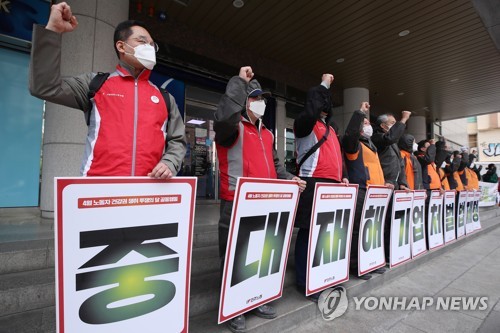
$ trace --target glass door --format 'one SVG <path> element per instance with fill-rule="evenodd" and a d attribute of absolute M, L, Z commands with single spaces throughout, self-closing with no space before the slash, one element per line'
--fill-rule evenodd
<path fill-rule="evenodd" d="M 206 104 L 198 101 L 186 100 L 186 104 L 185 123 L 186 129 L 187 151 L 185 156 L 183 170 L 182 174 L 186 176 L 194 176 L 198 177 L 197 193 L 197 198 L 202 199 L 213 200 L 218 199 L 218 171 L 214 139 L 215 133 L 213 129 L 215 106 L 210 104 Z"/>
<path fill-rule="evenodd" d="M 3 82 L 0 91 L 0 144 L 0 207 L 16 207 L 39 206 L 39 192 L 43 112 L 43 101 L 34 97 L 30 96 L 28 89 L 28 68 L 30 56 L 26 53 L 0 48 L 0 76 Z"/>

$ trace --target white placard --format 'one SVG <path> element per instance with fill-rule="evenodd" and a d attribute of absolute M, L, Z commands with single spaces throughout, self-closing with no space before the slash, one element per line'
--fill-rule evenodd
<path fill-rule="evenodd" d="M 392 190 L 384 186 L 369 186 L 367 189 L 360 224 L 358 254 L 358 275 L 360 276 L 381 267 L 385 266 L 386 262 L 384 248 L 384 227 L 387 208 L 391 195 Z"/>
<path fill-rule="evenodd" d="M 56 296 L 57 332 L 141 332 L 146 326 L 149 332 L 164 332 L 166 327 L 175 332 L 188 332 L 189 290 L 192 241 L 196 187 L 196 178 L 175 178 L 168 180 L 159 180 L 143 177 L 91 177 L 87 178 L 55 178 Z"/>
<path fill-rule="evenodd" d="M 299 189 L 295 181 L 287 180 L 244 178 L 238 178 L 228 238 L 220 300 L 219 314 L 218 321 L 221 323 L 275 299 L 281 297 L 285 270 L 299 195 Z"/>
<path fill-rule="evenodd" d="M 358 185 L 346 186 L 342 184 L 322 183 L 316 183 L 314 199 L 312 209 L 308 251 L 306 295 L 310 295 L 349 280 L 349 263 L 352 232 Z"/>
<path fill-rule="evenodd" d="M 412 218 L 413 200 L 414 192 L 398 191 L 394 191 L 393 196 L 392 213 L 390 237 L 390 267 L 393 268 L 411 259 L 411 230 L 413 230 Z"/>
<path fill-rule="evenodd" d="M 443 224 L 442 220 L 443 218 L 443 195 L 438 190 L 432 190 L 430 196 L 427 219 L 427 236 L 429 240 L 429 250 L 435 249 L 440 247 L 444 245 L 444 241 Z"/>
<path fill-rule="evenodd" d="M 425 227 L 426 220 L 425 219 L 425 206 L 426 190 L 415 190 L 413 199 L 412 222 L 412 231 L 411 244 L 412 258 L 416 257 L 426 252 L 427 252 L 426 238 Z"/>
<path fill-rule="evenodd" d="M 444 198 L 443 215 L 443 220 L 444 240 L 445 244 L 449 243 L 456 240 L 456 222 L 455 216 L 456 212 L 455 207 L 456 194 L 455 190 L 450 190 L 445 192 Z"/>
<path fill-rule="evenodd" d="M 468 192 L 466 191 L 460 191 L 458 194 L 458 198 L 456 212 L 456 221 L 457 239 L 464 236 L 465 234 L 466 223 L 467 215 L 467 202 Z"/>
<path fill-rule="evenodd" d="M 466 221 L 465 230 L 466 234 L 470 234 L 474 232 L 475 228 L 473 219 L 474 207 L 475 196 L 475 192 L 474 190 L 470 190 L 468 191 L 467 192 L 467 201 L 466 206 L 467 204 L 466 217 Z"/>
<path fill-rule="evenodd" d="M 481 229 L 480 216 L 479 210 L 482 193 L 479 191 L 475 191 L 475 198 L 473 206 L 473 213 L 472 217 L 473 221 L 474 231 Z"/>

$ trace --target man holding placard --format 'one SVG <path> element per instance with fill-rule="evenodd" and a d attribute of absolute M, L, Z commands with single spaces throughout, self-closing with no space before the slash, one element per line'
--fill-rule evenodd
<path fill-rule="evenodd" d="M 359 110 L 355 111 L 346 129 L 345 135 L 342 140 L 342 144 L 344 151 L 346 164 L 350 182 L 359 185 L 354 222 L 351 249 L 351 271 L 356 274 L 358 269 L 358 240 L 359 236 L 361 219 L 367 186 L 370 185 L 384 185 L 385 181 L 376 148 L 370 138 L 373 133 L 373 129 L 368 119 L 368 115 L 370 106 L 368 102 L 363 102 Z M 370 274 L 364 274 L 361 278 L 366 280 L 372 277 Z"/>
<path fill-rule="evenodd" d="M 332 109 L 331 94 L 329 89 L 334 80 L 333 74 L 323 74 L 321 84 L 313 87 L 308 91 L 307 99 L 304 109 L 294 121 L 294 132 L 296 139 L 298 170 L 298 174 L 307 184 L 307 188 L 301 196 L 295 220 L 295 227 L 299 228 L 295 245 L 295 258 L 296 280 L 297 287 L 302 294 L 306 287 L 306 277 L 307 255 L 310 233 L 311 214 L 315 192 L 315 184 L 319 182 L 348 184 L 347 174 L 343 167 L 342 155 L 338 135 L 338 130 L 335 125 L 330 123 L 332 116 Z M 319 297 L 319 293 L 309 296 L 309 300 L 316 302 Z"/>
<path fill-rule="evenodd" d="M 221 196 L 219 227 L 219 252 L 222 262 L 225 256 L 234 197 L 238 177 L 294 179 L 301 188 L 305 188 L 305 182 L 289 173 L 285 169 L 280 163 L 274 148 L 274 136 L 264 125 L 261 119 L 266 109 L 266 97 L 270 96 L 270 92 L 263 92 L 258 80 L 253 80 L 254 74 L 250 66 L 240 68 L 239 75 L 231 78 L 219 103 L 215 116 L 214 129 L 220 168 L 220 198 Z M 245 315 L 240 315 L 230 320 L 229 327 L 233 332 L 246 332 L 246 326 Z M 259 317 L 271 319 L 276 317 L 276 312 L 271 306 L 261 305 L 252 312 Z"/>

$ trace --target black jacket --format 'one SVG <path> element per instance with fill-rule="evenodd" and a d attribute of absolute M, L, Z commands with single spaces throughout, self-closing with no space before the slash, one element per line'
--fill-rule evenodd
<path fill-rule="evenodd" d="M 374 127 L 374 133 L 371 139 L 377 148 L 378 153 L 384 176 L 386 182 L 394 185 L 397 190 L 400 185 L 408 186 L 406 178 L 404 163 L 399 148 L 397 144 L 405 129 L 405 124 L 400 122 L 396 122 L 387 133 L 379 126 Z"/>
<path fill-rule="evenodd" d="M 455 157 L 452 161 L 451 158 L 452 154 L 449 154 L 446 158 L 445 162 L 446 161 L 447 165 L 445 169 L 445 172 L 447 176 L 448 182 L 449 185 L 452 190 L 457 188 L 458 184 L 454 177 L 454 173 L 458 172 L 458 169 L 461 163 L 461 158 L 457 157 Z"/>
<path fill-rule="evenodd" d="M 417 159 L 421 166 L 422 170 L 422 178 L 423 184 L 425 189 L 431 189 L 430 186 L 431 182 L 431 178 L 428 173 L 428 165 L 429 165 L 435 161 L 436 149 L 435 145 L 431 143 L 425 152 L 421 151 L 416 152 L 415 156 L 416 154 Z"/>
<path fill-rule="evenodd" d="M 403 151 L 410 153 L 410 157 L 414 176 L 414 189 L 419 190 L 424 189 L 422 179 L 422 169 L 420 164 L 417 159 L 413 153 L 413 147 L 414 137 L 410 134 L 403 134 L 398 142 L 398 147 Z"/>
<path fill-rule="evenodd" d="M 322 112 L 328 113 L 325 122 L 327 125 L 331 126 L 338 141 L 340 146 L 341 141 L 338 125 L 332 120 L 332 109 L 331 92 L 324 86 L 320 84 L 309 89 L 306 102 L 304 109 L 297 117 L 294 121 L 294 134 L 297 139 L 303 138 L 309 135 L 318 121 L 320 121 Z M 343 158 L 343 154 L 341 152 L 342 160 L 342 178 L 348 178 L 346 166 Z M 302 161 L 297 160 L 297 164 Z"/>

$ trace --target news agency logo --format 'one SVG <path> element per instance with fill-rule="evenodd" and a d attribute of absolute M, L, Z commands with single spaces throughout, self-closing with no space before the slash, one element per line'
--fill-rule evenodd
<path fill-rule="evenodd" d="M 420 297 L 399 297 L 401 296 L 375 297 L 371 296 L 367 297 L 354 297 L 355 310 L 364 310 L 368 311 L 379 310 L 386 310 L 419 311 L 423 311 L 429 308 L 436 310 L 453 311 L 478 311 L 476 310 L 483 311 L 488 309 L 488 297 L 482 296 L 440 296 L 435 298 L 430 296 Z"/>
<path fill-rule="evenodd" d="M 488 309 L 488 302 L 489 298 L 484 296 L 440 296 L 435 298 L 430 296 L 422 297 L 410 297 L 388 296 L 375 297 L 373 296 L 364 297 L 353 297 L 354 305 L 354 310 L 375 311 L 373 310 L 386 311 L 424 311 L 429 308 L 436 310 L 453 311 L 484 311 Z M 324 290 L 318 300 L 318 307 L 324 320 L 329 321 L 341 316 L 346 312 L 348 305 L 347 293 L 344 287 L 338 285 L 337 287 Z"/>
<path fill-rule="evenodd" d="M 329 321 L 341 316 L 347 311 L 348 304 L 347 293 L 344 287 L 340 286 L 335 287 L 327 289 L 322 292 L 318 300 L 318 307 L 324 320 Z"/>

